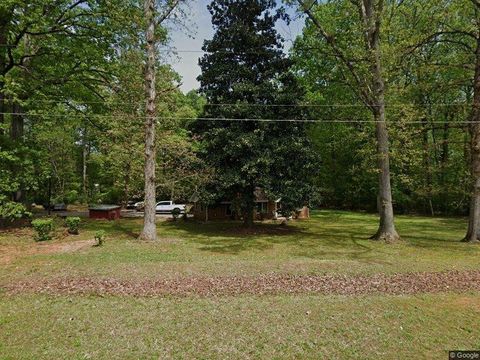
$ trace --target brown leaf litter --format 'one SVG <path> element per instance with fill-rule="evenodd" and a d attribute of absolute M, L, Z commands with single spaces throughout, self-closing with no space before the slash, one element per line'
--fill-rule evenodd
<path fill-rule="evenodd" d="M 242 295 L 304 294 L 345 295 L 349 296 L 371 294 L 389 294 L 394 295 L 430 293 L 480 291 L 480 270 L 441 272 L 400 273 L 391 275 L 384 274 L 351 276 L 339 275 L 317 275 L 313 276 L 305 275 L 271 274 L 256 276 L 181 277 L 172 279 L 122 280 L 111 278 L 65 277 L 57 277 L 41 280 L 27 280 L 4 285 L 3 289 L 9 294 L 32 293 L 69 295 L 74 294 L 113 295 L 126 295 L 140 297 L 171 296 L 199 296 L 204 297 Z"/>

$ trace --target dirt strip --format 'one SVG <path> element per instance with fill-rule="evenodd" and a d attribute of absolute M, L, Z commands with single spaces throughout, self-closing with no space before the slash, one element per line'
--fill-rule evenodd
<path fill-rule="evenodd" d="M 142 280 L 144 281 L 88 278 L 54 278 L 38 281 L 27 281 L 8 284 L 0 287 L 8 294 L 34 293 L 51 294 L 84 294 L 107 295 L 125 295 L 142 297 L 163 296 L 224 296 L 246 294 L 260 295 L 265 294 L 323 294 L 352 295 L 373 294 L 378 293 L 395 295 L 425 293 L 480 291 L 480 270 L 473 271 L 462 271 L 407 273 L 388 275 L 381 274 L 370 276 L 356 276 L 352 277 L 336 275 L 302 276 L 279 274 L 271 274 L 254 277 L 194 277 L 170 279 Z"/>

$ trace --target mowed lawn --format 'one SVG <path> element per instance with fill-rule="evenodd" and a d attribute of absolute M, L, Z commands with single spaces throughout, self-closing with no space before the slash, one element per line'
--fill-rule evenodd
<path fill-rule="evenodd" d="M 29 292 L 12 294 L 4 290 L 0 294 L 0 359 L 67 359 L 234 358 L 330 358 L 447 358 L 448 349 L 480 349 L 480 294 L 476 292 L 419 293 L 415 295 L 396 295 L 378 294 L 355 296 L 283 293 L 272 295 L 240 294 L 236 296 L 180 296 L 144 297 L 140 296 L 40 294 Z M 23 282 L 37 282 L 58 278 L 112 279 L 135 282 L 144 280 L 212 277 L 253 277 L 273 274 L 366 276 L 384 274 L 480 269 L 480 246 L 460 243 L 466 227 L 466 219 L 399 216 L 396 225 L 404 241 L 394 245 L 367 240 L 377 227 L 376 215 L 334 211 L 315 211 L 310 220 L 294 222 L 285 227 L 270 223 L 260 224 L 251 231 L 244 231 L 238 223 L 207 223 L 161 221 L 158 226 L 159 242 L 153 243 L 137 242 L 136 237 L 141 228 L 141 219 L 124 219 L 117 222 L 83 221 L 79 236 L 67 235 L 59 228 L 56 239 L 43 243 L 34 243 L 30 229 L 0 232 L 0 288 Z M 109 235 L 103 247 L 90 246 L 97 229 L 105 229 Z"/>

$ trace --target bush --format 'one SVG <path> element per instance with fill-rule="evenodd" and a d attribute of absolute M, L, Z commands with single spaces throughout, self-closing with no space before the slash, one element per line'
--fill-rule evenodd
<path fill-rule="evenodd" d="M 0 195 L 0 218 L 6 219 L 13 222 L 14 220 L 23 218 L 27 218 L 31 216 L 31 213 L 27 211 L 24 205 L 15 202 L 7 201 L 5 197 Z"/>
<path fill-rule="evenodd" d="M 79 194 L 77 190 L 71 190 L 65 194 L 63 198 L 63 202 L 66 204 L 73 204 L 79 201 Z"/>
<path fill-rule="evenodd" d="M 106 232 L 103 230 L 98 230 L 97 232 L 96 230 L 94 237 L 96 241 L 96 242 L 94 246 L 102 246 L 105 240 L 106 236 Z"/>
<path fill-rule="evenodd" d="M 79 232 L 79 226 L 81 219 L 78 217 L 67 217 L 65 221 L 66 225 L 68 229 L 68 233 L 77 235 Z"/>
<path fill-rule="evenodd" d="M 51 231 L 52 233 L 54 227 L 53 220 L 54 219 L 48 218 L 46 219 L 36 219 L 32 221 L 32 225 L 34 229 L 37 233 L 35 237 L 36 242 L 37 241 L 42 241 L 49 240 L 53 237 L 51 237 Z"/>
<path fill-rule="evenodd" d="M 121 203 L 124 197 L 124 190 L 122 189 L 116 188 L 112 188 L 106 192 L 101 194 L 101 199 L 103 203 L 110 204 L 116 204 Z"/>

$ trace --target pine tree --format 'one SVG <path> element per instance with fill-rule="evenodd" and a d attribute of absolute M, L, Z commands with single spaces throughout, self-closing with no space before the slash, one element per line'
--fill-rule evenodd
<path fill-rule="evenodd" d="M 246 227 L 253 225 L 254 191 L 259 186 L 272 198 L 282 197 L 282 210 L 289 212 L 307 202 L 312 194 L 311 178 L 315 175 L 317 167 L 315 155 L 307 135 L 307 123 L 280 120 L 301 119 L 306 115 L 297 106 L 303 95 L 303 91 L 297 82 L 292 71 L 292 63 L 283 53 L 283 40 L 275 29 L 276 21 L 287 19 L 283 10 L 278 8 L 273 0 L 214 0 L 208 8 L 212 16 L 212 22 L 216 31 L 212 40 L 205 41 L 203 49 L 206 53 L 199 61 L 202 73 L 199 77 L 201 85 L 200 90 L 208 101 L 202 117 L 217 120 L 198 120 L 194 125 L 194 131 L 201 141 L 203 156 L 206 162 L 216 170 L 215 186 L 211 190 L 218 198 L 237 199 Z M 270 119 L 278 121 L 261 121 L 261 119 Z"/>

